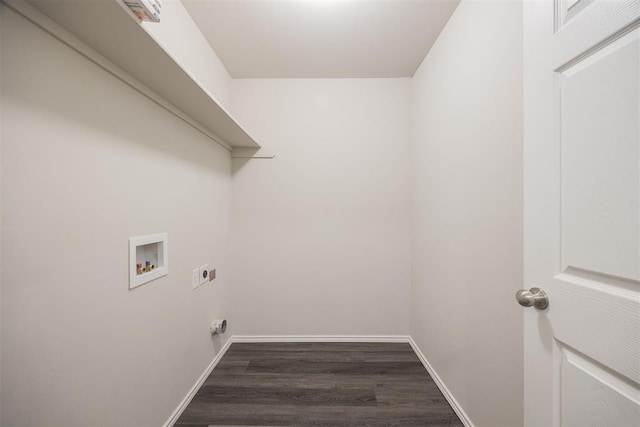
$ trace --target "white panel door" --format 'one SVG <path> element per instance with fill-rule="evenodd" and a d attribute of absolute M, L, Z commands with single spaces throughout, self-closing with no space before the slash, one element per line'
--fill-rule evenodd
<path fill-rule="evenodd" d="M 640 0 L 531 0 L 524 3 L 525 130 L 525 287 L 540 287 L 548 294 L 549 306 L 545 309 L 525 308 L 525 424 L 531 426 L 640 426 Z"/>

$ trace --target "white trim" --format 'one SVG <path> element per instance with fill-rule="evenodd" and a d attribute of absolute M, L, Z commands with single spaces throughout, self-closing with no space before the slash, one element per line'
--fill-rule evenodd
<path fill-rule="evenodd" d="M 241 342 L 248 343 L 271 342 L 360 342 L 383 343 L 409 343 L 410 337 L 401 335 L 391 335 L 387 336 L 383 335 L 275 335 L 271 336 L 267 335 L 250 335 L 245 336 L 233 336 L 233 341 L 237 343 Z"/>
<path fill-rule="evenodd" d="M 172 427 L 177 421 L 189 404 L 207 378 L 227 351 L 234 340 L 233 335 L 218 352 L 209 365 L 174 411 L 164 425 L 164 427 Z"/>
<path fill-rule="evenodd" d="M 409 335 L 408 341 L 414 351 L 433 380 L 448 402 L 462 422 L 467 427 L 475 427 L 461 405 L 460 405 L 433 368 L 419 348 L 413 339 Z"/>

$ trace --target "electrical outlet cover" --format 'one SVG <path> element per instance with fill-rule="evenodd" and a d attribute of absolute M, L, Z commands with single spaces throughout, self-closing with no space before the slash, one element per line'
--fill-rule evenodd
<path fill-rule="evenodd" d="M 209 264 L 204 264 L 206 265 L 202 265 L 199 269 L 199 284 L 201 285 L 207 282 L 208 280 L 208 276 Z"/>

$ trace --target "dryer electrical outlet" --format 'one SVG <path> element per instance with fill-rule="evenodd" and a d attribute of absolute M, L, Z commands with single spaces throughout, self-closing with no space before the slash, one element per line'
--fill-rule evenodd
<path fill-rule="evenodd" d="M 208 280 L 209 268 L 209 264 L 205 264 L 199 267 L 199 284 L 201 285 L 207 282 Z"/>

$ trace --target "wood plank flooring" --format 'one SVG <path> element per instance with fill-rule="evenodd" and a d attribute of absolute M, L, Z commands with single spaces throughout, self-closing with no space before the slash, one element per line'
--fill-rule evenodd
<path fill-rule="evenodd" d="M 177 426 L 425 426 L 463 426 L 460 421 L 408 344 L 354 343 L 233 343 L 177 422 Z"/>

